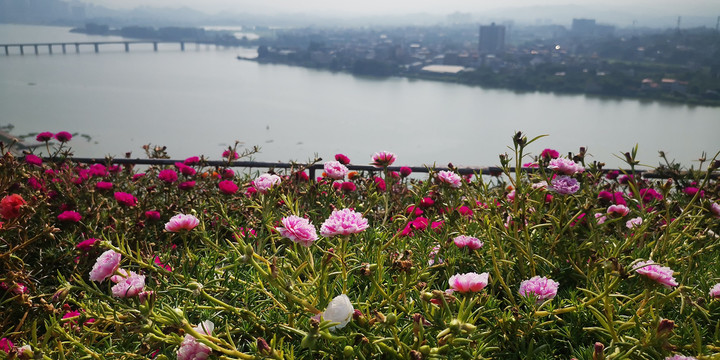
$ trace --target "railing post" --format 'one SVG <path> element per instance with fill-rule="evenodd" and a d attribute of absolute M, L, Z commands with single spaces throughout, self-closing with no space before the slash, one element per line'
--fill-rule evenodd
<path fill-rule="evenodd" d="M 20 50 L 20 54 L 23 55 L 24 55 L 24 47 L 23 45 L 19 45 Z"/>
<path fill-rule="evenodd" d="M 49 54 L 52 54 L 52 44 L 48 44 L 48 50 Z"/>
<path fill-rule="evenodd" d="M 65 54 L 66 54 L 66 44 L 64 43 L 60 46 L 62 46 L 62 53 Z"/>
<path fill-rule="evenodd" d="M 76 54 L 77 53 L 81 52 L 79 50 L 79 43 L 75 43 Z"/>
<path fill-rule="evenodd" d="M 156 53 L 158 50 L 158 44 L 155 40 L 153 43 L 153 48 Z"/>
<path fill-rule="evenodd" d="M 127 42 L 124 43 L 125 47 L 125 52 L 129 52 L 129 43 Z"/>
<path fill-rule="evenodd" d="M 181 51 L 185 51 L 185 42 L 180 41 L 182 42 L 180 42 L 181 50 Z"/>
<path fill-rule="evenodd" d="M 39 53 L 38 49 L 38 45 L 36 44 L 32 46 L 34 46 L 35 55 L 38 55 Z"/>
<path fill-rule="evenodd" d="M 94 43 L 94 47 L 95 53 L 99 53 L 99 45 L 98 43 Z"/>
<path fill-rule="evenodd" d="M 8 56 L 9 56 L 9 46 L 6 45 L 5 48 L 5 55 Z"/>

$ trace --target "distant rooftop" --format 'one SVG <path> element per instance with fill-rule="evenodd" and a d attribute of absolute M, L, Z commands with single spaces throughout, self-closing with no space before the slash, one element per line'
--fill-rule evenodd
<path fill-rule="evenodd" d="M 421 70 L 424 71 L 437 73 L 441 73 L 456 74 L 466 69 L 462 66 L 446 65 L 430 65 L 422 68 Z"/>

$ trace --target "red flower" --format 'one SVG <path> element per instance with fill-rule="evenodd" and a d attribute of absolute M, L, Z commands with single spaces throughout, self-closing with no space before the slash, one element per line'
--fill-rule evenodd
<path fill-rule="evenodd" d="M 408 177 L 411 173 L 412 175 L 412 169 L 404 166 L 400 168 L 400 173 L 402 177 Z"/>
<path fill-rule="evenodd" d="M 195 181 L 185 181 L 187 182 L 183 182 L 178 185 L 178 188 L 182 190 L 189 190 L 195 187 L 196 183 Z"/>
<path fill-rule="evenodd" d="M 0 215 L 5 219 L 11 219 L 16 218 L 20 216 L 20 207 L 26 204 L 26 201 L 19 195 L 15 194 L 11 194 L 3 198 L 0 202 Z"/>
<path fill-rule="evenodd" d="M 54 137 L 54 134 L 50 132 L 41 132 L 36 136 L 36 140 L 39 142 L 46 142 L 50 140 Z"/>
<path fill-rule="evenodd" d="M 101 190 L 111 190 L 113 186 L 113 183 L 111 182 L 107 182 L 101 181 L 96 184 L 96 189 Z"/>
<path fill-rule="evenodd" d="M 156 221 L 160 220 L 161 216 L 161 215 L 158 211 L 152 210 L 145 212 L 145 218 L 148 220 L 152 221 Z"/>
<path fill-rule="evenodd" d="M 356 185 L 352 182 L 348 181 L 342 183 L 341 188 L 342 190 L 347 192 L 351 192 L 356 190 Z"/>
<path fill-rule="evenodd" d="M 42 166 L 42 159 L 39 157 L 35 155 L 31 154 L 27 154 L 25 157 L 25 162 L 29 164 L 38 166 Z"/>
<path fill-rule="evenodd" d="M 178 173 L 175 171 L 171 169 L 167 169 L 159 172 L 158 177 L 161 180 L 167 183 L 173 183 L 177 181 L 178 179 Z"/>
<path fill-rule="evenodd" d="M 187 166 L 198 164 L 200 160 L 199 157 L 195 156 L 191 157 L 190 157 L 184 160 L 184 165 L 189 165 Z"/>
<path fill-rule="evenodd" d="M 377 187 L 380 191 L 386 191 L 386 185 L 385 181 L 381 178 L 380 177 L 376 177 L 375 176 L 374 181 Z"/>
<path fill-rule="evenodd" d="M 350 162 L 350 160 L 346 155 L 342 154 L 336 154 L 334 159 L 344 165 L 348 165 Z"/>

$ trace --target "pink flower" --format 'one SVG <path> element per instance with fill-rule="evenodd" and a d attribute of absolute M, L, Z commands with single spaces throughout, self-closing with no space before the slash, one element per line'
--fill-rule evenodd
<path fill-rule="evenodd" d="M 96 184 L 96 189 L 101 190 L 111 190 L 113 186 L 113 184 L 114 183 L 110 182 L 101 181 Z"/>
<path fill-rule="evenodd" d="M 449 285 L 452 290 L 462 293 L 473 292 L 478 292 L 485 288 L 488 284 L 489 278 L 489 273 L 485 272 L 485 273 L 478 274 L 474 272 L 462 274 L 456 274 L 450 277 L 449 281 Z"/>
<path fill-rule="evenodd" d="M 710 206 L 710 210 L 714 217 L 719 218 L 720 218 L 720 204 L 716 203 L 712 203 Z"/>
<path fill-rule="evenodd" d="M 231 150 L 226 150 L 222 153 L 222 157 L 224 158 L 228 158 L 230 160 L 235 160 L 239 158 L 239 154 L 235 151 Z"/>
<path fill-rule="evenodd" d="M 166 169 L 159 172 L 158 177 L 161 180 L 167 183 L 173 183 L 177 181 L 178 179 L 178 173 L 174 170 L 170 169 Z"/>
<path fill-rule="evenodd" d="M 54 134 L 50 132 L 40 132 L 36 137 L 36 141 L 41 142 L 46 142 L 50 140 L 54 137 Z"/>
<path fill-rule="evenodd" d="M 528 297 L 534 296 L 538 303 L 548 299 L 552 299 L 556 296 L 559 285 L 559 283 L 545 277 L 535 276 L 530 279 L 522 282 L 519 289 L 519 293 L 521 296 Z"/>
<path fill-rule="evenodd" d="M 278 184 L 280 184 L 282 180 L 279 176 L 272 174 L 263 174 L 256 178 L 253 182 L 254 187 L 259 191 L 264 194 L 268 192 L 271 188 Z"/>
<path fill-rule="evenodd" d="M 548 167 L 550 169 L 556 170 L 558 172 L 567 175 L 573 175 L 576 173 L 582 173 L 585 169 L 580 164 L 576 164 L 573 160 L 564 158 L 558 158 L 550 160 Z"/>
<path fill-rule="evenodd" d="M 362 232 L 369 227 L 367 219 L 363 218 L 362 214 L 350 209 L 344 209 L 342 210 L 334 210 L 321 226 L 321 235 L 325 237 L 331 237 L 337 235 L 347 235 Z"/>
<path fill-rule="evenodd" d="M 696 358 L 691 356 L 687 356 L 681 355 L 678 354 L 671 357 L 667 357 L 663 360 L 696 360 Z"/>
<path fill-rule="evenodd" d="M 132 297 L 136 296 L 144 289 L 145 283 L 145 275 L 139 275 L 134 272 L 130 271 L 126 276 L 120 278 L 117 282 L 111 289 L 113 296 L 121 298 Z"/>
<path fill-rule="evenodd" d="M 189 231 L 193 229 L 199 225 L 199 220 L 195 216 L 187 214 L 179 214 L 172 217 L 165 225 L 166 231 L 171 232 L 179 232 L 185 230 Z"/>
<path fill-rule="evenodd" d="M 346 181 L 341 184 L 341 190 L 347 192 L 351 192 L 356 190 L 356 184 L 350 181 Z"/>
<path fill-rule="evenodd" d="M 710 289 L 709 294 L 712 297 L 718 299 L 720 299 L 720 283 L 717 283 Z"/>
<path fill-rule="evenodd" d="M 551 190 L 559 194 L 564 195 L 570 195 L 576 193 L 580 189 L 580 185 L 578 181 L 572 177 L 563 175 L 555 178 L 551 181 Z"/>
<path fill-rule="evenodd" d="M 77 244 L 76 247 L 82 251 L 87 252 L 91 250 L 94 244 L 101 240 L 94 238 L 90 238 L 88 239 L 83 241 Z"/>
<path fill-rule="evenodd" d="M 199 342 L 197 342 L 196 338 L 189 334 L 186 334 L 177 353 L 177 360 L 204 360 L 209 356 L 212 350 L 209 346 Z M 214 329 L 214 325 L 211 321 L 207 320 L 202 323 L 193 329 L 202 335 L 211 335 Z"/>
<path fill-rule="evenodd" d="M 71 140 L 72 138 L 72 134 L 69 134 L 71 133 L 65 131 L 61 131 L 54 135 L 55 139 L 56 139 L 61 142 L 67 142 Z"/>
<path fill-rule="evenodd" d="M 395 154 L 387 151 L 381 151 L 375 153 L 372 157 L 372 165 L 376 167 L 387 167 L 391 165 L 395 162 L 396 158 Z"/>
<path fill-rule="evenodd" d="M 462 248 L 467 247 L 472 250 L 475 250 L 480 248 L 485 244 L 477 238 L 464 235 L 461 235 L 454 238 L 454 242 L 457 247 Z"/>
<path fill-rule="evenodd" d="M 192 176 L 196 174 L 196 170 L 193 168 L 181 162 L 176 162 L 175 165 L 178 169 L 182 175 L 188 176 Z"/>
<path fill-rule="evenodd" d="M 627 206 L 621 205 L 611 205 L 607 210 L 607 214 L 610 215 L 616 215 L 622 217 L 628 215 L 630 210 Z"/>
<path fill-rule="evenodd" d="M 400 168 L 400 174 L 403 178 L 407 177 L 412 174 L 412 169 L 409 167 L 404 166 Z"/>
<path fill-rule="evenodd" d="M 459 188 L 461 185 L 461 177 L 457 174 L 453 172 L 449 171 L 440 171 L 438 174 L 438 179 L 443 183 L 447 183 L 450 187 L 455 188 Z"/>
<path fill-rule="evenodd" d="M 597 224 L 600 225 L 604 223 L 607 219 L 608 218 L 604 215 L 600 213 L 597 213 L 593 215 L 596 219 Z"/>
<path fill-rule="evenodd" d="M 134 196 L 131 194 L 123 192 L 115 192 L 114 195 L 115 199 L 117 200 L 119 204 L 130 207 L 138 205 L 137 204 L 138 199 Z"/>
<path fill-rule="evenodd" d="M 298 216 L 292 215 L 293 216 L 284 217 L 281 221 L 283 227 L 277 227 L 276 230 L 278 230 L 281 236 L 290 239 L 290 240 L 306 247 L 310 247 L 314 241 L 318 239 L 315 227 L 309 222 L 309 220 Z"/>
<path fill-rule="evenodd" d="M 25 162 L 31 165 L 40 166 L 42 166 L 42 158 L 32 154 L 27 154 L 25 157 Z"/>
<path fill-rule="evenodd" d="M 222 180 L 218 185 L 220 191 L 225 194 L 234 194 L 237 192 L 239 187 L 233 181 L 229 180 Z"/>
<path fill-rule="evenodd" d="M 436 262 L 436 257 L 437 259 L 438 264 L 442 264 L 443 260 L 436 256 L 439 253 L 440 247 L 439 245 L 436 245 L 428 255 L 429 260 L 428 261 L 428 265 L 431 266 Z"/>
<path fill-rule="evenodd" d="M 638 227 L 643 223 L 643 219 L 641 217 L 638 217 L 631 219 L 626 222 L 626 226 L 628 229 L 632 229 Z"/>
<path fill-rule="evenodd" d="M 107 250 L 98 257 L 90 273 L 90 280 L 95 281 L 102 282 L 107 278 L 111 276 L 118 270 L 121 258 L 121 254 L 116 252 L 112 250 Z"/>
<path fill-rule="evenodd" d="M 511 202 L 514 202 L 515 200 L 516 194 L 514 189 L 513 188 L 506 196 L 507 200 Z"/>
<path fill-rule="evenodd" d="M 138 174 L 134 174 L 132 178 L 132 181 L 136 181 L 142 178 L 147 174 L 144 173 L 136 173 Z"/>
<path fill-rule="evenodd" d="M 435 202 L 434 201 L 432 198 L 428 197 L 424 197 L 421 201 L 420 203 L 420 207 L 427 208 L 433 206 Z"/>
<path fill-rule="evenodd" d="M 64 211 L 57 216 L 58 220 L 68 222 L 79 222 L 82 218 L 82 217 L 78 212 L 72 211 Z"/>
<path fill-rule="evenodd" d="M 647 277 L 655 281 L 668 288 L 670 288 L 678 285 L 678 284 L 673 276 L 673 271 L 668 267 L 663 267 L 655 264 L 653 260 L 649 260 L 647 261 L 641 261 L 634 265 L 632 269 L 638 273 Z"/>
<path fill-rule="evenodd" d="M 655 190 L 651 188 L 644 188 L 639 190 L 639 194 L 642 199 L 644 203 L 648 203 L 654 200 L 662 200 L 663 196 Z"/>
<path fill-rule="evenodd" d="M 346 176 L 349 171 L 348 168 L 338 161 L 329 161 L 324 164 L 324 170 L 326 174 L 329 178 L 339 180 L 337 179 L 342 179 Z"/>
<path fill-rule="evenodd" d="M 342 154 L 336 154 L 335 156 L 335 160 L 339 162 L 343 165 L 346 165 L 350 164 L 350 160 L 346 155 Z"/>
<path fill-rule="evenodd" d="M 705 193 L 704 191 L 696 187 L 687 187 L 682 191 L 686 194 L 690 196 L 695 196 L 699 191 L 700 193 L 700 197 L 704 197 Z"/>

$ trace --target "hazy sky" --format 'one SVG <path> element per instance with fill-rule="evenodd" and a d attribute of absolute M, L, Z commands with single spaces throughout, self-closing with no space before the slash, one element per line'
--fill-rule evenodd
<path fill-rule="evenodd" d="M 249 13 L 302 12 L 323 15 L 340 14 L 345 15 L 365 15 L 406 14 L 424 12 L 438 14 L 447 14 L 457 11 L 474 13 L 503 8 L 551 5 L 564 5 L 571 4 L 596 7 L 619 7 L 657 11 L 675 15 L 693 15 L 716 16 L 720 15 L 720 0 L 589 0 L 570 2 L 566 0 L 508 0 L 498 1 L 476 0 L 85 0 L 84 2 L 115 8 L 130 8 L 139 6 L 160 7 L 188 7 L 210 13 L 226 11 Z"/>

